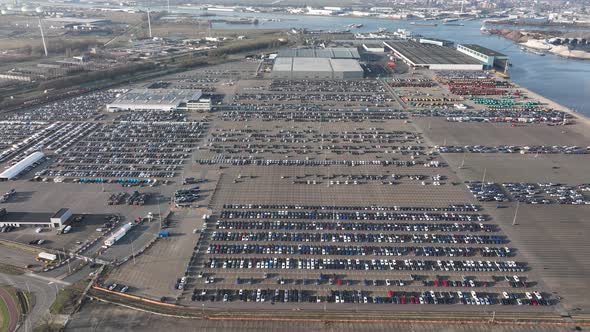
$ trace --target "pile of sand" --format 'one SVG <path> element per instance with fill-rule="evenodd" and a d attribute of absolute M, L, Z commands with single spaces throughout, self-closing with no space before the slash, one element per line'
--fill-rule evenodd
<path fill-rule="evenodd" d="M 509 39 L 513 41 L 518 42 L 526 41 L 526 37 L 519 31 L 515 31 L 505 30 L 507 31 L 502 31 L 505 38 Z"/>
<path fill-rule="evenodd" d="M 568 46 L 562 45 L 560 46 L 555 46 L 549 51 L 560 56 L 576 59 L 590 60 L 590 52 L 585 51 L 581 50 L 570 50 Z"/>
<path fill-rule="evenodd" d="M 546 51 L 552 49 L 553 47 L 552 45 L 548 44 L 541 40 L 535 39 L 530 39 L 523 43 L 520 43 L 520 45 L 533 49 L 542 50 Z"/>

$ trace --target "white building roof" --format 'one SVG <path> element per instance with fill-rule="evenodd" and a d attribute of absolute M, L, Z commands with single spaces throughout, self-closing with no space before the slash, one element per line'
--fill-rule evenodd
<path fill-rule="evenodd" d="M 172 110 L 178 107 L 181 103 L 193 100 L 198 100 L 202 95 L 201 90 L 167 89 L 135 89 L 131 90 L 117 98 L 115 101 L 107 105 L 107 109 L 111 109 L 152 110 Z"/>
<path fill-rule="evenodd" d="M 330 62 L 334 72 L 363 72 L 363 70 L 358 61 L 353 59 L 330 59 Z"/>
<path fill-rule="evenodd" d="M 27 168 L 44 157 L 45 155 L 41 152 L 34 152 L 16 164 L 7 169 L 0 174 L 0 179 L 7 180 L 11 180 Z"/>

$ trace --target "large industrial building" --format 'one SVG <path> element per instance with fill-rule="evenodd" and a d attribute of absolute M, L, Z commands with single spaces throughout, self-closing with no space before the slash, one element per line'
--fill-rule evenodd
<path fill-rule="evenodd" d="M 357 60 L 353 59 L 307 58 L 309 57 L 278 57 L 275 61 L 272 73 L 272 78 L 279 79 L 358 79 L 363 78 L 364 72 Z"/>
<path fill-rule="evenodd" d="M 320 58 L 343 59 L 360 59 L 360 55 L 357 48 L 351 47 L 340 47 L 336 48 L 314 48 L 286 49 L 278 51 L 278 57 L 297 58 L 295 57 L 308 58 Z"/>
<path fill-rule="evenodd" d="M 422 44 L 417 42 L 405 40 L 384 41 L 385 47 L 409 65 L 416 68 L 418 67 L 427 68 L 434 70 L 483 70 L 483 63 L 472 57 L 462 53 L 453 48 L 430 44 Z"/>
<path fill-rule="evenodd" d="M 72 217 L 72 213 L 70 209 L 64 207 L 54 214 L 50 213 L 17 212 L 7 212 L 5 208 L 0 208 L 0 227 L 8 226 L 15 227 L 38 227 L 62 229 Z"/>
<path fill-rule="evenodd" d="M 485 69 L 491 69 L 496 68 L 502 71 L 507 71 L 508 63 L 508 56 L 503 54 L 479 45 L 473 44 L 458 44 L 457 49 L 458 51 L 467 55 L 473 58 L 482 62 Z"/>
<path fill-rule="evenodd" d="M 25 158 L 14 165 L 10 167 L 0 174 L 0 181 L 6 181 L 11 180 L 15 178 L 28 168 L 32 166 L 36 163 L 43 159 L 46 156 L 41 152 L 34 152 Z"/>
<path fill-rule="evenodd" d="M 202 96 L 201 90 L 169 89 L 151 89 L 145 88 L 143 89 L 133 89 L 121 95 L 113 102 L 107 105 L 107 110 L 111 112 L 125 111 L 129 110 L 134 111 L 145 111 L 149 110 L 162 111 L 174 111 L 178 109 L 181 104 L 185 104 L 192 101 L 198 101 Z"/>

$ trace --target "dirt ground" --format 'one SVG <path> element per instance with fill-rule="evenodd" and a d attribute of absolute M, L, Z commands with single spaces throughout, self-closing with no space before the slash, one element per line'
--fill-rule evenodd
<path fill-rule="evenodd" d="M 572 331 L 572 327 L 528 325 L 522 326 L 509 325 L 505 326 L 484 324 L 480 325 L 413 324 L 404 323 L 400 324 L 386 323 L 313 323 L 269 321 L 205 321 L 197 319 L 188 319 L 168 318 L 102 303 L 92 303 L 84 306 L 81 312 L 74 315 L 67 326 L 65 331 L 95 331 L 99 329 L 103 331 L 159 331 L 163 330 L 172 331 L 209 331 L 213 332 L 268 331 L 288 331 L 303 332 L 316 331 L 321 332 L 362 331 L 403 331 L 426 332 L 530 332 L 559 332 Z"/>

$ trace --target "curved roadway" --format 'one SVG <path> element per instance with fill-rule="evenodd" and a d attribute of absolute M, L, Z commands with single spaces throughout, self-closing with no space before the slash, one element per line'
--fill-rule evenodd
<path fill-rule="evenodd" d="M 18 308 L 15 302 L 13 297 L 4 289 L 0 288 L 0 297 L 6 306 L 8 311 L 8 327 L 7 332 L 11 332 L 15 331 L 17 326 L 18 320 Z"/>
<path fill-rule="evenodd" d="M 61 289 L 65 285 L 70 284 L 59 280 L 47 278 L 30 273 L 22 275 L 11 275 L 0 273 L 0 284 L 4 284 L 24 290 L 30 291 L 34 298 L 34 305 L 27 317 L 27 321 L 26 324 L 22 324 L 19 329 L 24 331 L 24 326 L 26 325 L 30 328 L 40 321 L 43 316 L 48 312 L 49 308 L 54 301 L 56 296 L 57 289 Z M 18 306 L 17 309 L 17 317 L 14 324 L 18 323 Z M 8 331 L 13 331 L 14 330 L 9 329 Z"/>

